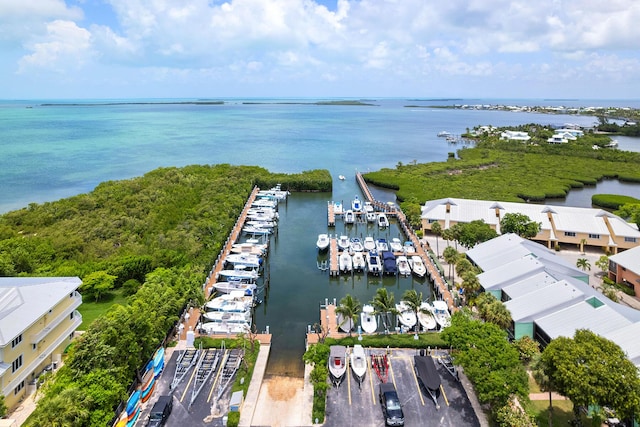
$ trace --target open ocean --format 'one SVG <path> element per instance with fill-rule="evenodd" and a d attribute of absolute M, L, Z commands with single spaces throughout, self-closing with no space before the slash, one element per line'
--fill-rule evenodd
<path fill-rule="evenodd" d="M 273 172 L 293 173 L 313 169 L 328 169 L 334 178 L 333 194 L 294 194 L 280 209 L 281 218 L 277 240 L 272 246 L 269 262 L 271 288 L 256 311 L 255 321 L 260 331 L 269 326 L 274 339 L 267 373 L 275 375 L 301 375 L 305 328 L 319 321 L 319 305 L 325 298 L 338 300 L 348 293 L 365 302 L 370 300 L 379 286 L 386 286 L 399 301 L 405 289 L 416 289 L 427 298 L 431 293 L 429 284 L 410 278 L 368 279 L 357 275 L 332 279 L 318 270 L 315 242 L 318 233 L 327 232 L 353 236 L 400 237 L 396 224 L 382 234 L 376 227 L 361 225 L 346 227 L 340 222 L 329 231 L 326 224 L 326 205 L 328 200 L 342 200 L 346 205 L 360 192 L 353 178 L 356 170 L 363 172 L 395 167 L 398 163 L 444 161 L 448 153 L 461 148 L 462 144 L 451 145 L 436 134 L 444 130 L 457 135 L 477 125 L 509 126 L 529 123 L 593 125 L 595 117 L 477 110 L 435 109 L 432 105 L 465 104 L 600 106 L 622 106 L 640 108 L 640 101 L 510 100 L 444 100 L 388 99 L 361 100 L 375 106 L 313 105 L 314 99 L 277 100 L 255 99 L 225 99 L 223 105 L 178 104 L 179 100 L 156 100 L 0 101 L 0 213 L 47 201 L 52 201 L 90 191 L 101 182 L 135 177 L 162 166 L 229 163 L 262 166 Z M 616 192 L 640 197 L 640 186 L 607 181 L 594 188 L 572 192 L 566 200 L 552 203 L 588 206 L 593 192 Z M 616 137 L 622 150 L 640 151 L 640 139 Z M 384 201 L 393 199 L 393 193 L 376 190 L 376 197 Z M 420 105 L 426 108 L 407 108 L 406 105 Z M 346 182 L 336 179 L 341 174 L 347 177 Z"/>

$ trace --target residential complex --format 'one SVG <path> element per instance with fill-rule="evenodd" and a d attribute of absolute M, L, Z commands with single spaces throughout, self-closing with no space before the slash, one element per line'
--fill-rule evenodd
<path fill-rule="evenodd" d="M 507 233 L 489 241 L 480 244 L 466 252 L 466 257 L 483 271 L 477 276 L 483 290 L 491 293 L 504 303 L 511 314 L 513 323 L 509 331 L 512 337 L 516 339 L 527 336 L 535 339 L 543 345 L 560 336 L 573 337 L 577 329 L 587 329 L 618 344 L 636 366 L 640 366 L 640 342 L 636 339 L 640 331 L 640 311 L 614 302 L 589 285 L 589 275 L 556 256 L 554 252 L 537 243 L 529 241 L 511 233 Z"/>
<path fill-rule="evenodd" d="M 459 223 L 468 223 L 475 220 L 482 220 L 494 229 L 500 234 L 500 222 L 507 213 L 520 213 L 541 224 L 541 230 L 532 240 L 542 243 L 549 248 L 553 248 L 558 244 L 574 245 L 582 250 L 586 246 L 599 248 L 608 253 L 615 254 L 620 250 L 629 249 L 640 245 L 640 232 L 636 226 L 611 213 L 601 209 L 571 207 L 526 203 L 504 202 L 449 198 L 427 201 L 423 207 L 421 216 L 423 231 L 430 230 L 433 223 L 439 222 L 443 230 Z"/>
<path fill-rule="evenodd" d="M 609 257 L 609 278 L 618 283 L 622 283 L 634 289 L 636 295 L 640 295 L 640 246 Z"/>
<path fill-rule="evenodd" d="M 77 327 L 82 323 L 82 317 L 76 309 L 83 303 L 78 290 L 82 282 L 78 277 L 24 277 L 16 278 L 2 277 L 0 281 L 0 393 L 5 396 L 5 403 L 10 410 L 16 407 L 25 396 L 27 386 L 33 383 L 42 372 L 55 368 L 60 362 L 63 351 L 69 344 Z"/>

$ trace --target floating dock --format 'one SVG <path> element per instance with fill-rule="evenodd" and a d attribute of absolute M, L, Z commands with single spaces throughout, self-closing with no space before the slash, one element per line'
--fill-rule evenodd
<path fill-rule="evenodd" d="M 328 226 L 331 227 L 335 227 L 335 213 L 334 206 L 333 202 L 328 202 Z"/>
<path fill-rule="evenodd" d="M 335 276 L 339 275 L 338 250 L 337 242 L 337 238 L 335 236 L 330 238 L 330 246 L 329 251 L 330 263 L 329 272 L 331 276 Z"/>

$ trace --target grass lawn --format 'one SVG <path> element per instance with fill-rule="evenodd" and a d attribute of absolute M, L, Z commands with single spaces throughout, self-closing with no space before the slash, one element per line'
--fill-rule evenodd
<path fill-rule="evenodd" d="M 553 400 L 553 416 L 552 420 L 553 426 L 570 426 L 569 421 L 573 419 L 573 405 L 571 401 L 567 400 Z M 548 400 L 543 400 L 541 401 L 531 401 L 529 405 L 530 411 L 535 414 L 536 419 L 538 426 L 548 426 L 548 410 L 549 404 Z M 584 427 L 588 426 L 599 427 L 601 422 L 588 418 L 583 415 L 582 419 Z"/>
<path fill-rule="evenodd" d="M 528 381 L 530 393 L 540 393 L 541 391 L 540 387 L 539 386 L 533 377 L 529 372 L 528 375 Z"/>
<path fill-rule="evenodd" d="M 112 292 L 107 296 L 98 302 L 91 300 L 84 300 L 78 310 L 84 319 L 78 329 L 79 330 L 84 331 L 95 319 L 105 313 L 112 305 L 117 303 L 122 304 L 126 304 L 126 298 L 122 294 L 122 289 L 117 290 Z"/>

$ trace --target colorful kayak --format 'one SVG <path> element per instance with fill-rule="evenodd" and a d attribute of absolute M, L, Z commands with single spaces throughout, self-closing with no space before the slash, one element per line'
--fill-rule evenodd
<path fill-rule="evenodd" d="M 133 418 L 136 412 L 136 410 L 139 410 L 139 406 L 141 393 L 139 390 L 136 390 L 130 397 L 127 402 L 126 409 L 129 421 Z"/>
<path fill-rule="evenodd" d="M 126 427 L 128 420 L 128 415 L 126 411 L 123 411 L 120 417 L 117 422 L 116 421 L 115 427 Z"/>
<path fill-rule="evenodd" d="M 129 427 L 133 427 L 138 419 L 141 412 L 140 406 L 138 406 L 135 412 L 131 418 L 127 423 L 126 426 Z"/>
<path fill-rule="evenodd" d="M 141 399 L 141 400 L 144 404 L 152 395 L 156 384 L 155 377 L 152 377 L 152 379 L 150 383 L 146 388 L 142 390 Z"/>
<path fill-rule="evenodd" d="M 161 346 L 156 352 L 153 359 L 154 365 L 155 377 L 157 378 L 160 374 L 162 371 L 164 367 L 164 359 L 165 349 Z"/>

